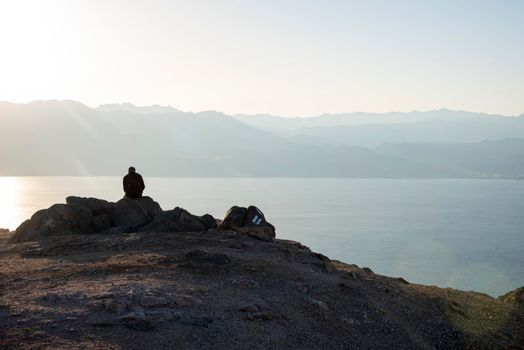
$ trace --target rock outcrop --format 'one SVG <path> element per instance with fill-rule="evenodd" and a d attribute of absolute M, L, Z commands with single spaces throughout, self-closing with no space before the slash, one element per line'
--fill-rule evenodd
<path fill-rule="evenodd" d="M 79 234 L 88 233 L 92 230 L 93 220 L 92 212 L 86 207 L 76 204 L 56 204 L 47 209 L 37 211 L 30 219 L 25 221 L 16 229 L 15 234 L 10 241 L 15 242 L 24 242 L 55 235 L 61 235 L 66 233 L 71 234 Z"/>
<path fill-rule="evenodd" d="M 243 207 L 233 206 L 227 212 L 223 221 L 219 224 L 218 228 L 221 230 L 226 230 L 230 229 L 256 238 L 261 240 L 270 241 L 275 238 L 275 227 L 266 221 L 264 214 L 256 206 L 250 206 L 247 208 Z"/>
<path fill-rule="evenodd" d="M 103 215 L 107 215 L 112 216 L 115 210 L 115 203 L 106 201 L 106 200 L 89 197 L 84 197 L 70 196 L 66 198 L 66 204 L 72 205 L 75 204 L 88 208 L 92 212 L 93 216 Z"/>
<path fill-rule="evenodd" d="M 230 229 L 198 232 L 149 232 L 82 234 L 71 236 L 48 236 L 23 244 L 6 244 L 0 241 L 0 349 L 192 349 L 294 349 L 524 349 L 524 308 L 522 287 L 497 299 L 484 294 L 421 285 L 398 278 L 382 276 L 369 269 L 332 260 L 294 241 L 276 239 L 272 241 L 259 240 Z M 173 227 L 198 227 L 197 219 L 181 209 L 166 214 L 168 222 L 182 220 L 190 225 Z"/>
<path fill-rule="evenodd" d="M 218 227 L 222 230 L 233 230 L 235 234 L 246 235 L 262 240 L 270 241 L 275 239 L 275 228 L 265 218 L 262 212 L 257 208 L 253 206 L 246 208 L 234 206 L 228 211 L 222 223 L 209 214 L 201 216 L 194 215 L 180 207 L 164 211 L 152 198 L 145 196 L 137 199 L 123 198 L 115 203 L 100 199 L 70 196 L 66 198 L 66 204 L 56 204 L 47 209 L 36 212 L 32 217 L 21 224 L 10 239 L 11 244 L 41 239 L 46 237 L 79 234 L 90 234 L 94 233 L 117 234 L 132 232 L 196 232 L 214 229 Z"/>
<path fill-rule="evenodd" d="M 94 198 L 88 197 L 90 198 L 82 197 L 70 196 L 66 198 L 66 204 L 71 205 L 79 205 L 88 208 L 91 212 L 93 216 L 92 230 L 95 232 L 100 232 L 108 229 L 115 226 L 114 213 L 115 215 L 115 203 L 109 202 L 105 200 Z"/>
<path fill-rule="evenodd" d="M 124 199 L 114 203 L 94 198 L 68 197 L 65 204 L 57 204 L 37 212 L 13 232 L 4 232 L 0 237 L 0 349 L 28 349 L 41 348 L 66 349 L 155 349 L 176 347 L 182 349 L 230 349 L 235 348 L 258 349 L 276 348 L 281 349 L 392 349 L 524 349 L 524 286 L 495 299 L 480 293 L 419 285 L 400 278 L 381 276 L 369 268 L 346 264 L 312 251 L 298 242 L 275 239 L 275 229 L 257 207 L 232 207 L 221 222 L 210 215 L 196 216 L 179 207 L 165 211 L 152 198 Z"/>
<path fill-rule="evenodd" d="M 159 232 L 204 231 L 217 226 L 218 221 L 210 215 L 196 216 L 181 208 L 165 211 L 152 198 L 145 196 L 137 199 L 123 198 L 115 203 L 100 199 L 70 196 L 66 198 L 66 204 L 56 204 L 47 209 L 38 210 L 32 217 L 21 224 L 10 239 L 11 244 L 41 239 L 46 237 L 79 234 L 105 233 L 110 234 L 119 234 L 129 232 Z"/>
<path fill-rule="evenodd" d="M 221 223 L 210 215 L 196 216 L 181 208 L 163 211 L 158 203 L 146 196 L 138 200 L 124 199 L 114 203 L 92 198 L 68 197 L 65 204 L 57 204 L 36 213 L 12 234 L 11 243 L 39 240 L 22 244 L 6 244 L 5 233 L 0 236 L 0 349 L 171 349 L 315 349 L 524 349 L 524 288 L 517 289 L 498 298 L 479 293 L 419 285 L 400 278 L 383 277 L 369 269 L 343 263 L 314 252 L 298 242 L 275 239 L 275 229 L 257 207 L 232 207 Z"/>
<path fill-rule="evenodd" d="M 156 215 L 153 221 L 139 229 L 140 232 L 166 232 L 170 231 L 181 232 L 186 232 L 203 231 L 217 227 L 217 220 L 207 213 L 203 216 L 197 216 L 190 213 L 186 210 L 182 208 L 176 207 L 175 209 L 162 212 Z"/>
<path fill-rule="evenodd" d="M 141 227 L 153 221 L 156 216 L 160 214 L 162 210 L 159 204 L 149 197 L 145 196 L 137 199 L 133 199 L 125 197 L 117 202 L 115 205 L 115 214 L 114 218 L 116 227 L 127 227 L 131 229 Z"/>

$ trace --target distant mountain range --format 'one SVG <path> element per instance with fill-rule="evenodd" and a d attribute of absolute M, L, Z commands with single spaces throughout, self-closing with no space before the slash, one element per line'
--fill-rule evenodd
<path fill-rule="evenodd" d="M 96 109 L 103 112 L 124 111 L 140 114 L 147 114 L 170 113 L 184 113 L 170 106 L 165 106 L 155 105 L 139 107 L 134 105 L 130 103 L 123 103 L 119 104 L 107 104 L 101 105 Z"/>
<path fill-rule="evenodd" d="M 358 113 L 330 115 L 308 118 L 285 118 L 266 115 L 257 115 L 253 116 L 241 115 L 235 116 L 239 121 L 255 127 L 284 135 L 294 137 L 299 142 L 357 145 L 367 147 L 379 147 L 382 143 L 461 142 L 478 142 L 488 139 L 494 140 L 509 137 L 524 137 L 524 115 L 513 117 L 441 109 L 436 111 L 400 113 Z"/>
<path fill-rule="evenodd" d="M 91 108 L 78 102 L 50 100 L 19 104 L 0 102 L 0 175 L 122 175 L 131 164 L 147 176 L 172 176 L 331 177 L 392 177 L 396 178 L 417 177 L 522 177 L 524 173 L 524 115 L 514 117 L 445 110 L 403 113 L 358 113 L 320 116 L 311 118 L 285 118 L 268 115 L 240 115 L 230 116 L 214 111 L 194 113 L 184 112 L 168 106 L 156 106 L 139 107 L 128 103 L 103 105 L 97 108 Z"/>

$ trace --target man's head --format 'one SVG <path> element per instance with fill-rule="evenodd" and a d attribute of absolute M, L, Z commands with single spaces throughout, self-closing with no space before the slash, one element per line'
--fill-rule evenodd
<path fill-rule="evenodd" d="M 128 173 L 135 173 L 136 171 L 136 169 L 135 168 L 131 166 L 130 168 L 129 166 Z"/>

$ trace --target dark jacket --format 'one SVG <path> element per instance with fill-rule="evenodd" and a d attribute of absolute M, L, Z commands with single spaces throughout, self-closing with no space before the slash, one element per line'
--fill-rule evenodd
<path fill-rule="evenodd" d="M 123 188 L 125 193 L 127 197 L 135 198 L 141 196 L 144 189 L 145 189 L 145 185 L 143 179 L 141 175 L 137 173 L 130 173 L 123 177 Z"/>

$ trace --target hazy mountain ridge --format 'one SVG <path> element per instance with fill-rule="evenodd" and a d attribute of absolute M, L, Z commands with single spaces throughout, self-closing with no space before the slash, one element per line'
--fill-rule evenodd
<path fill-rule="evenodd" d="M 517 138 L 524 138 L 524 118 L 520 117 L 508 118 L 502 117 L 498 119 L 485 118 L 487 119 L 450 121 L 439 120 L 414 123 L 394 124 L 367 124 L 352 126 L 345 125 L 308 128 L 297 129 L 297 133 L 311 137 L 327 139 L 340 144 L 351 145 L 357 145 L 374 148 L 384 143 L 441 143 L 480 142 L 487 139 L 494 140 L 510 137 Z"/>
<path fill-rule="evenodd" d="M 470 177 L 489 176 L 514 177 L 523 174 L 521 167 L 506 164 L 495 157 L 484 157 L 485 144 L 470 144 L 466 153 L 472 158 L 468 166 L 456 166 L 456 149 L 466 147 L 455 143 L 439 149 L 438 159 L 431 154 L 433 149 L 421 145 L 396 147 L 385 145 L 374 150 L 370 149 L 385 142 L 400 143 L 452 142 L 456 139 L 471 141 L 481 136 L 524 137 L 524 118 L 508 117 L 442 110 L 432 112 L 388 113 L 379 115 L 364 113 L 284 120 L 268 115 L 254 116 L 258 120 L 276 120 L 287 125 L 276 132 L 244 122 L 248 117 L 231 116 L 215 111 L 193 113 L 180 111 L 170 106 L 153 106 L 139 107 L 128 103 L 104 105 L 97 108 L 91 108 L 75 101 L 59 101 L 54 100 L 17 104 L 0 102 L 0 158 L 3 164 L 0 175 L 119 175 L 132 163 L 150 176 L 259 176 L 392 177 Z M 337 123 L 353 118 L 352 124 L 365 117 L 388 119 L 394 123 L 303 127 L 285 130 L 293 123 L 303 122 L 307 125 Z M 520 142 L 496 150 L 499 157 L 524 164 Z M 413 146 L 421 152 L 412 151 Z"/>
<path fill-rule="evenodd" d="M 153 105 L 149 106 L 137 106 L 133 104 L 129 103 L 115 103 L 113 104 L 106 104 L 98 106 L 96 109 L 100 111 L 105 112 L 124 111 L 131 112 L 139 114 L 153 114 L 176 113 L 184 113 L 177 109 L 170 106 Z"/>
<path fill-rule="evenodd" d="M 326 115 L 309 118 L 283 118 L 263 115 L 249 116 L 234 116 L 239 120 L 249 125 L 290 137 L 299 142 L 355 145 L 373 148 L 385 143 L 468 142 L 480 142 L 487 139 L 495 140 L 510 137 L 519 137 L 524 138 L 524 115 L 516 117 L 440 109 L 435 111 L 399 113 L 356 113 L 333 115 Z"/>
<path fill-rule="evenodd" d="M 439 168 L 461 173 L 465 173 L 469 176 L 478 176 L 478 174 L 483 174 L 488 177 L 503 177 L 524 176 L 524 139 L 516 138 L 507 138 L 502 140 L 492 141 L 486 140 L 479 143 L 452 143 L 448 144 L 436 143 L 414 144 L 384 144 L 376 150 L 383 155 L 395 156 L 426 164 L 430 164 Z"/>
<path fill-rule="evenodd" d="M 303 117 L 283 117 L 266 114 L 257 114 L 253 115 L 245 114 L 236 114 L 233 117 L 247 124 L 265 129 L 278 130 L 297 130 L 302 128 L 346 125 L 350 126 L 368 124 L 379 124 L 412 123 L 439 120 L 447 121 L 470 120 L 474 120 L 484 118 L 511 118 L 515 116 L 510 116 L 462 111 L 455 111 L 444 108 L 438 110 L 424 111 L 398 112 L 375 113 L 363 112 L 328 114 L 323 114 L 318 116 L 302 118 Z"/>
<path fill-rule="evenodd" d="M 316 146 L 299 144 L 259 129 L 246 125 L 220 112 L 142 114 L 118 109 L 102 112 L 72 101 L 48 101 L 25 104 L 10 104 L 0 109 L 0 139 L 2 164 L 1 175 L 120 175 L 131 163 L 149 175 L 166 176 L 322 176 L 353 177 L 405 177 L 416 172 L 420 176 L 431 176 L 436 172 L 432 167 L 413 165 L 411 162 L 380 155 L 370 150 L 359 147 L 320 145 Z"/>

